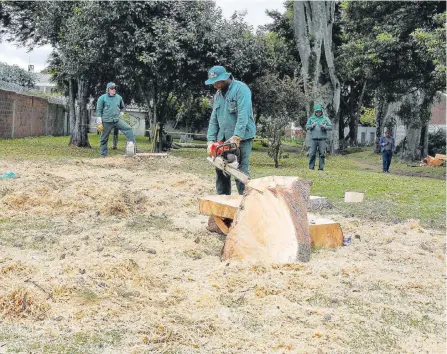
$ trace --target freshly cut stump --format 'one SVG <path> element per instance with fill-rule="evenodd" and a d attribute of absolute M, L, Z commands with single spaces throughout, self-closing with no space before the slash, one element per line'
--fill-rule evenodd
<path fill-rule="evenodd" d="M 299 261 L 307 263 L 310 259 L 310 248 L 311 244 L 307 211 L 311 182 L 295 177 L 270 176 L 251 180 L 247 183 L 245 192 L 241 203 L 228 234 L 222 253 L 222 260 L 236 259 L 256 261 L 267 261 L 279 263 L 285 263 Z"/>

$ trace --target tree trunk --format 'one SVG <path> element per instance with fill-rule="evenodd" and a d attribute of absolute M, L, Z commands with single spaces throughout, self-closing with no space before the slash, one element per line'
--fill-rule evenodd
<path fill-rule="evenodd" d="M 422 157 L 426 157 L 428 154 L 428 144 L 429 126 L 430 121 L 427 121 L 424 126 L 421 135 L 421 143 Z"/>
<path fill-rule="evenodd" d="M 301 75 L 303 79 L 304 85 L 304 91 L 306 96 L 310 98 L 309 77 L 309 64 L 311 52 L 311 46 L 309 36 L 310 27 L 308 26 L 308 22 L 307 17 L 309 17 L 311 13 L 307 13 L 304 1 L 294 1 L 294 29 L 297 46 L 300 57 L 301 63 Z M 312 112 L 312 109 L 309 104 L 306 108 L 307 116 L 310 116 Z"/>
<path fill-rule="evenodd" d="M 150 136 L 149 129 L 150 131 L 151 125 L 151 112 L 150 97 L 146 94 L 147 90 L 146 90 L 141 82 L 138 82 L 138 87 L 140 91 L 140 94 L 144 101 L 147 107 L 147 111 L 145 113 L 145 136 Z"/>
<path fill-rule="evenodd" d="M 358 144 L 357 138 L 358 134 L 358 128 L 360 120 L 361 109 L 363 102 L 364 95 L 366 91 L 367 83 L 366 79 L 363 83 L 360 95 L 358 100 L 358 104 L 356 106 L 354 111 L 350 117 L 349 130 L 349 140 L 350 146 L 357 146 Z M 355 89 L 351 90 L 352 94 L 351 100 L 353 106 L 354 105 L 355 99 Z"/>
<path fill-rule="evenodd" d="M 375 100 L 375 115 L 376 133 L 375 152 L 379 154 L 380 150 L 379 141 L 383 131 L 384 123 L 387 114 L 389 103 L 382 90 L 379 87 L 376 91 Z"/>
<path fill-rule="evenodd" d="M 89 125 L 88 118 L 87 106 L 88 100 L 87 90 L 88 82 L 83 78 L 77 78 L 78 90 L 78 105 L 76 118 L 74 128 L 72 132 L 71 141 L 71 145 L 79 147 L 87 147 L 91 148 L 88 138 L 88 129 Z"/>
<path fill-rule="evenodd" d="M 156 85 L 154 85 L 153 90 L 153 95 L 152 99 L 153 105 L 153 111 L 152 115 L 153 121 L 153 130 L 155 129 L 157 122 L 158 116 L 157 112 L 158 98 L 157 89 Z"/>
<path fill-rule="evenodd" d="M 306 109 L 309 117 L 313 112 L 312 106 L 317 101 L 324 106 L 329 116 L 333 121 L 331 152 L 337 151 L 339 147 L 339 135 L 338 130 L 339 124 L 338 120 L 340 116 L 339 112 L 341 88 L 336 74 L 333 54 L 332 49 L 332 25 L 334 21 L 335 7 L 335 1 L 294 1 L 294 29 L 297 46 L 301 61 L 301 73 L 304 83 L 304 91 L 309 100 L 309 104 Z M 327 83 L 320 84 L 321 76 L 323 70 L 329 74 L 330 81 Z"/>
<path fill-rule="evenodd" d="M 70 134 L 70 138 L 69 145 L 73 144 L 72 143 L 72 134 L 74 130 L 76 121 L 75 106 L 75 94 L 74 79 L 69 79 L 69 118 Z"/>
<path fill-rule="evenodd" d="M 420 142 L 421 136 L 421 127 L 406 127 L 406 150 L 402 154 L 402 158 L 411 161 L 420 160 L 421 158 Z"/>
<path fill-rule="evenodd" d="M 279 166 L 279 155 L 280 147 L 280 143 L 275 147 L 274 154 L 274 158 L 275 168 L 278 168 Z"/>
<path fill-rule="evenodd" d="M 330 142 L 331 142 L 330 146 L 329 146 L 331 155 L 332 154 L 336 154 L 339 150 L 339 111 L 334 118 L 332 123 L 333 123 Z"/>

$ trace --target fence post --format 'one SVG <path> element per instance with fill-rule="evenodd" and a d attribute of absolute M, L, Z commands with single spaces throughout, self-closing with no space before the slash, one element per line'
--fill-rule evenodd
<path fill-rule="evenodd" d="M 16 95 L 14 95 L 13 105 L 12 120 L 11 134 L 11 138 L 14 138 L 15 132 L 15 127 L 16 109 Z"/>
<path fill-rule="evenodd" d="M 31 96 L 31 112 L 30 127 L 30 131 L 29 136 L 33 137 L 33 129 L 34 113 L 34 98 L 35 97 Z"/>
<path fill-rule="evenodd" d="M 45 134 L 46 136 L 49 135 L 48 132 L 48 126 L 49 110 L 49 105 L 50 105 L 48 101 L 47 102 L 47 109 L 45 123 Z"/>

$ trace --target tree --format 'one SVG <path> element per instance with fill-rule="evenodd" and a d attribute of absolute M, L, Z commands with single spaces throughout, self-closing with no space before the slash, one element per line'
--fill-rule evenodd
<path fill-rule="evenodd" d="M 304 82 L 304 91 L 307 96 L 311 98 L 307 107 L 307 114 L 309 117 L 314 102 L 318 102 L 324 106 L 328 114 L 333 120 L 333 128 L 331 149 L 333 152 L 338 150 L 339 124 L 338 125 L 341 87 L 337 75 L 334 61 L 332 29 L 335 18 L 335 1 L 294 1 L 294 27 L 296 40 L 301 62 L 301 75 Z"/>
<path fill-rule="evenodd" d="M 2 81 L 22 86 L 24 87 L 33 88 L 36 82 L 36 78 L 34 74 L 27 71 L 23 69 L 16 65 L 9 65 L 5 63 L 0 62 L 0 81 Z"/>
<path fill-rule="evenodd" d="M 292 122 L 297 121 L 298 117 L 306 110 L 307 99 L 302 89 L 302 83 L 295 77 L 284 76 L 281 80 L 277 75 L 269 74 L 258 79 L 255 84 L 260 97 L 261 107 L 263 114 L 263 119 L 262 123 L 265 135 L 269 141 L 269 154 L 273 159 L 275 163 L 275 167 L 278 168 L 281 155 L 281 146 L 282 140 L 285 134 L 285 128 Z"/>
<path fill-rule="evenodd" d="M 387 122 L 388 111 L 391 103 L 400 101 L 406 96 L 417 93 L 420 109 L 427 110 L 437 91 L 445 86 L 445 81 L 437 80 L 433 75 L 436 68 L 433 56 L 424 55 L 413 34 L 421 33 L 422 29 L 432 29 L 440 26 L 435 20 L 437 14 L 445 12 L 445 2 L 379 2 L 365 1 L 361 2 L 345 1 L 343 5 L 343 28 L 346 42 L 343 46 L 344 56 L 349 59 L 351 67 L 362 68 L 368 81 L 368 86 L 375 91 L 376 133 L 376 151 L 379 150 L 378 141 Z M 420 128 L 426 124 L 426 114 L 412 116 L 419 121 L 410 124 Z M 412 139 L 411 144 L 419 144 L 420 140 L 415 134 L 416 139 Z"/>
<path fill-rule="evenodd" d="M 15 41 L 31 49 L 37 45 L 50 44 L 55 48 L 53 57 L 59 65 L 60 74 L 56 78 L 65 79 L 69 94 L 69 112 L 71 133 L 70 144 L 81 147 L 90 147 L 88 140 L 88 129 L 86 109 L 86 85 L 83 73 L 73 67 L 78 60 L 74 57 L 67 55 L 68 49 L 77 49 L 70 46 L 70 39 L 72 40 L 86 29 L 76 22 L 77 18 L 82 12 L 80 2 L 61 2 L 57 1 L 31 2 L 12 1 L 3 3 L 1 15 L 3 23 L 10 37 L 9 41 Z M 80 102 L 77 115 L 75 109 L 75 100 L 77 96 Z M 72 63 L 70 68 L 70 58 Z"/>

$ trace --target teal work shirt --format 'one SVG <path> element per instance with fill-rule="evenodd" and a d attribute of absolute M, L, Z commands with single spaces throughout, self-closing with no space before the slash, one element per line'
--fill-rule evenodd
<path fill-rule="evenodd" d="M 108 94 L 103 94 L 105 95 L 100 96 L 97 103 L 97 116 L 102 118 L 102 122 L 118 122 L 120 117 L 120 113 L 125 107 L 122 97 L 116 93 L 113 97 Z"/>
<path fill-rule="evenodd" d="M 256 133 L 256 126 L 254 121 L 251 96 L 251 92 L 247 85 L 242 82 L 233 79 L 225 95 L 219 90 L 216 94 L 214 98 L 213 110 L 211 116 L 208 128 L 207 137 L 208 142 L 213 141 L 225 141 L 229 139 L 233 136 L 237 136 L 244 140 L 254 138 Z"/>
<path fill-rule="evenodd" d="M 318 117 L 314 115 L 312 115 L 308 120 L 306 125 L 306 129 L 310 132 L 310 138 L 313 139 L 326 139 L 327 137 L 327 131 L 333 130 L 332 129 L 332 125 L 329 119 L 325 116 Z M 312 128 L 312 124 L 316 121 L 316 126 Z M 319 126 L 322 125 L 322 127 Z"/>

